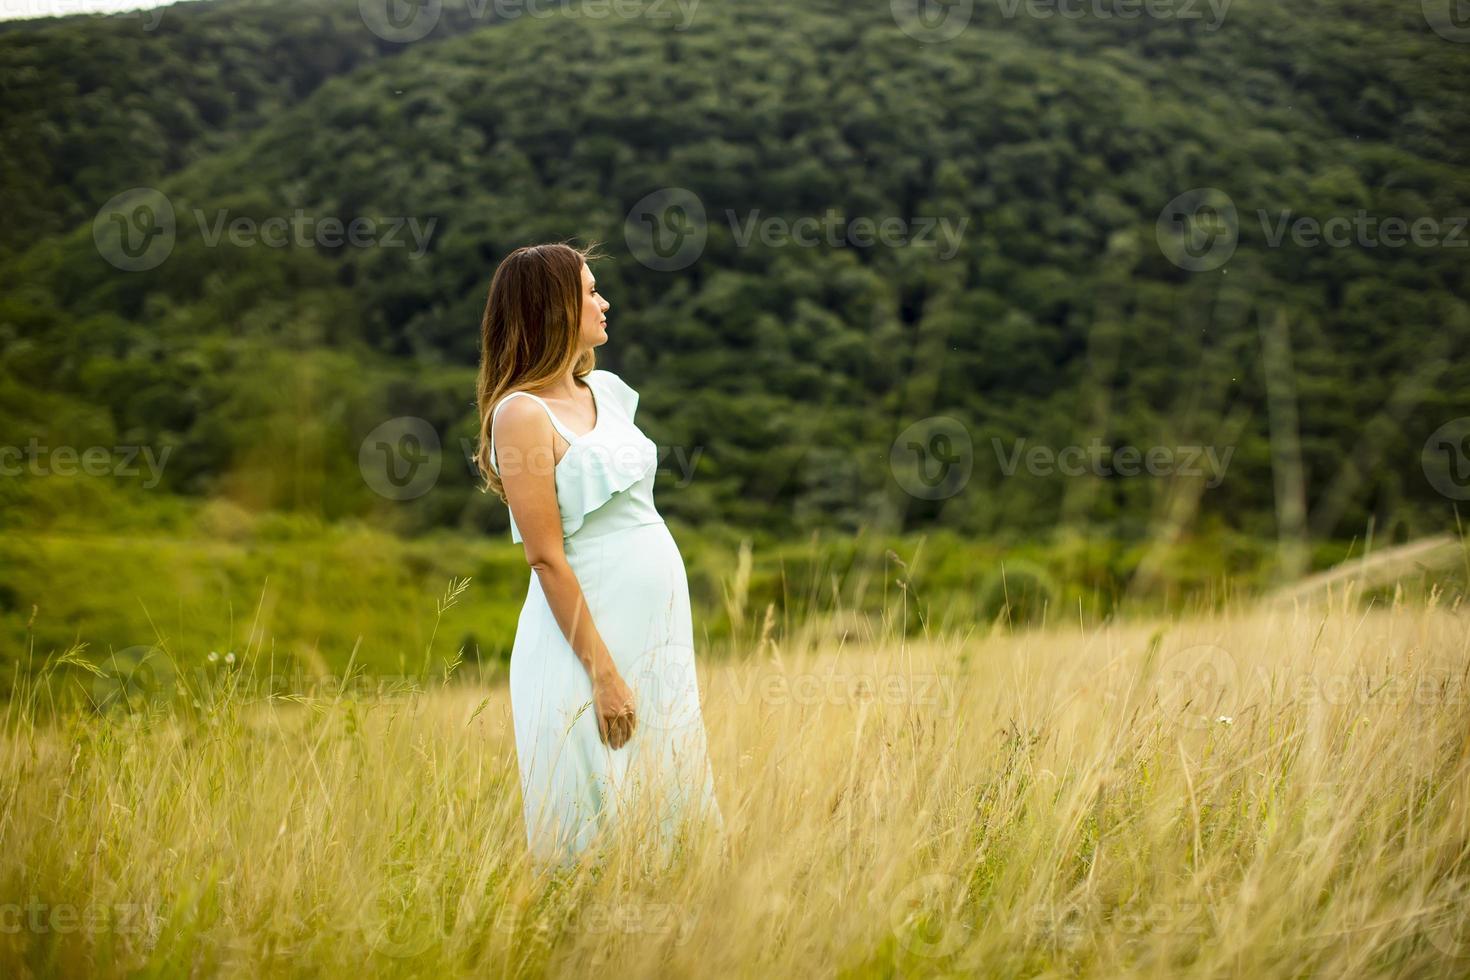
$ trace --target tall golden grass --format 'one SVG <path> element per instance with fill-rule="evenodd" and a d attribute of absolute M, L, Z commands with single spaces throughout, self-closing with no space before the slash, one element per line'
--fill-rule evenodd
<path fill-rule="evenodd" d="M 655 863 L 634 819 L 570 871 L 544 871 L 527 862 L 508 700 L 504 688 L 466 683 L 371 695 L 356 685 L 265 699 L 240 680 L 261 667 L 254 650 L 175 706 L 114 704 L 103 711 L 44 711 L 34 695 L 11 698 L 0 748 L 0 976 L 881 976 L 912 975 L 1217 977 L 1470 975 L 1470 611 L 1430 599 L 1364 609 L 1351 589 L 1317 604 L 1263 605 L 1177 619 L 965 637 L 759 637 L 741 657 L 700 664 L 702 692 L 726 837 L 696 836 L 670 868 Z"/>

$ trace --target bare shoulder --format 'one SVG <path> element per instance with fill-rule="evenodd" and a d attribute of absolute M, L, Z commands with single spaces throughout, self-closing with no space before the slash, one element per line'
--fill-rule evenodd
<path fill-rule="evenodd" d="M 548 442 L 553 429 L 546 411 L 531 397 L 512 397 L 508 395 L 499 402 L 492 421 L 492 431 L 497 441 L 518 443 L 527 442 Z"/>

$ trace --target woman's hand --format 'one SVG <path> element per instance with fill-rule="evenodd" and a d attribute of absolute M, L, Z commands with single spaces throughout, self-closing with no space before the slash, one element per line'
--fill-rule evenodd
<path fill-rule="evenodd" d="M 628 742 L 636 728 L 636 717 L 633 694 L 616 669 L 609 665 L 594 683 L 593 704 L 601 740 L 613 749 L 620 749 Z"/>

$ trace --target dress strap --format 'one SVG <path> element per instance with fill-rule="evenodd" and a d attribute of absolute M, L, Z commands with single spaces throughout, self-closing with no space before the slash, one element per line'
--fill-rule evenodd
<path fill-rule="evenodd" d="M 513 398 L 517 396 L 523 396 L 531 399 L 539 404 L 546 413 L 553 427 L 569 444 L 578 438 L 557 418 L 555 414 L 542 398 L 528 392 L 518 390 L 510 393 L 500 400 L 492 412 L 492 422 L 490 438 L 490 463 L 498 470 L 498 466 L 495 461 L 493 423 L 495 418 L 503 407 Z"/>

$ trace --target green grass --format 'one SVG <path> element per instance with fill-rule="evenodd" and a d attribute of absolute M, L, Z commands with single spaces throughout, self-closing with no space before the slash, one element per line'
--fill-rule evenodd
<path fill-rule="evenodd" d="M 414 689 L 263 692 L 252 681 L 267 669 L 266 651 L 250 647 L 236 662 L 100 710 L 89 705 L 92 673 L 76 664 L 62 686 L 42 682 L 63 665 L 46 657 L 0 714 L 0 976 L 727 976 L 1304 977 L 1463 977 L 1470 962 L 1470 633 L 1465 606 L 1435 597 L 1367 609 L 1349 592 L 1324 605 L 1237 607 L 1210 615 L 915 640 L 897 632 L 851 643 L 809 628 L 701 663 L 700 682 L 726 841 L 692 836 L 670 867 L 653 862 L 634 811 L 580 866 L 552 875 L 527 863 L 507 691 L 497 683 L 425 683 Z M 432 659 L 453 658 L 436 639 Z"/>
<path fill-rule="evenodd" d="M 27 486 L 23 480 L 0 484 L 7 521 L 0 538 L 0 676 L 7 690 L 18 664 L 82 644 L 93 662 L 158 646 L 182 669 L 201 667 L 209 654 L 257 648 L 288 668 L 334 674 L 349 664 L 374 673 L 402 674 L 419 668 L 436 602 L 450 580 L 469 579 L 466 597 L 439 622 L 438 640 L 470 665 L 504 664 L 530 575 L 521 550 L 502 532 L 395 533 L 391 519 L 326 523 L 301 514 L 254 513 L 228 502 L 110 489 L 104 481 L 52 478 Z M 813 620 L 861 638 L 892 630 L 912 636 L 1071 621 L 1095 625 L 1116 616 L 1220 608 L 1272 585 L 1274 544 L 1219 529 L 1183 538 L 1166 548 L 1061 530 L 1044 541 L 974 541 L 944 531 L 923 536 L 817 535 L 795 542 L 718 526 L 698 529 L 676 523 L 672 527 L 686 559 L 700 647 L 714 651 L 738 650 L 770 631 L 785 637 Z M 1312 564 L 1319 569 L 1363 550 L 1358 541 L 1318 545 Z M 1438 585 L 1463 594 L 1463 570 L 1427 570 L 1417 593 Z"/>

